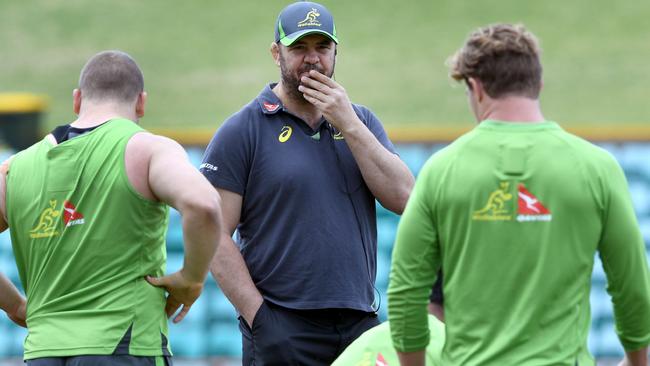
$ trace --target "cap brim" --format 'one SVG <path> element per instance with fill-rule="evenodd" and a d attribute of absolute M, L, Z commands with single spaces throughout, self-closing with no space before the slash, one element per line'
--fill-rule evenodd
<path fill-rule="evenodd" d="M 334 36 L 328 32 L 322 30 L 314 29 L 308 29 L 296 32 L 295 32 L 284 37 L 279 40 L 283 45 L 288 46 L 292 45 L 296 41 L 305 36 L 311 34 L 320 34 L 324 35 L 329 38 L 337 44 L 338 44 L 338 39 Z"/>

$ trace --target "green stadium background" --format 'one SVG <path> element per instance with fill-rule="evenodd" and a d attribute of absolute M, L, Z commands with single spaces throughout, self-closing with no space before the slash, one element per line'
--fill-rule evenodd
<path fill-rule="evenodd" d="M 340 42 L 335 76 L 355 102 L 369 106 L 384 123 L 405 161 L 415 173 L 431 153 L 475 125 L 468 108 L 463 87 L 450 81 L 444 63 L 474 27 L 496 22 L 523 23 L 539 37 L 543 48 L 544 82 L 542 105 L 547 118 L 557 121 L 569 130 L 598 143 L 613 153 L 625 168 L 646 243 L 650 246 L 650 106 L 648 89 L 650 49 L 649 1 L 645 0 L 618 2 L 601 0 L 497 1 L 352 1 L 330 0 L 322 2 L 334 13 Z M 42 119 L 41 134 L 73 119 L 71 97 L 81 67 L 90 56 L 103 49 L 120 49 L 133 55 L 143 69 L 150 102 L 142 126 L 182 141 L 194 162 L 199 163 L 203 149 L 222 121 L 252 99 L 267 82 L 276 80 L 279 71 L 270 59 L 274 20 L 287 1 L 190 0 L 186 1 L 68 0 L 0 0 L 0 92 L 29 92 L 46 97 L 48 105 Z M 234 311 L 210 278 L 204 295 L 185 322 L 171 327 L 173 349 L 190 364 L 225 357 L 235 361 L 241 352 Z M 593 330 L 589 340 L 592 351 L 601 359 L 614 359 L 622 353 L 615 336 L 602 270 L 597 262 L 592 293 Z M 378 210 L 380 244 L 378 286 L 384 292 L 394 230 L 399 218 L 383 210 Z M 0 321 L 0 356 L 13 363 L 21 356 L 23 332 L 4 320 Z M 177 214 L 173 214 L 168 241 L 170 271 L 178 267 L 182 252 Z M 0 272 L 16 275 L 6 233 L 0 237 Z M 381 313 L 385 313 L 385 295 Z"/>

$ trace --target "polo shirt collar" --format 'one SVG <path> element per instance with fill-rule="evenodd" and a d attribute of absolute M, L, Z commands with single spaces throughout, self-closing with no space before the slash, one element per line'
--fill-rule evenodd
<path fill-rule="evenodd" d="M 272 88 L 278 84 L 276 83 L 270 83 L 265 86 L 257 98 L 257 101 L 263 113 L 268 115 L 275 114 L 284 109 L 283 105 L 277 95 L 273 92 Z"/>
<path fill-rule="evenodd" d="M 285 109 L 281 101 L 278 96 L 272 90 L 278 83 L 270 83 L 265 86 L 260 93 L 257 98 L 257 102 L 262 111 L 266 115 L 274 115 L 281 111 L 283 111 L 297 118 L 302 121 L 305 126 L 306 130 L 312 131 L 310 127 L 301 119 L 289 111 Z M 319 131 L 325 122 L 326 122 L 323 116 L 318 126 L 314 131 Z"/>

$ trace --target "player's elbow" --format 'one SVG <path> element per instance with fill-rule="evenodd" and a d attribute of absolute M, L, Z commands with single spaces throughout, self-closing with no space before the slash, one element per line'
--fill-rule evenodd
<path fill-rule="evenodd" d="M 405 187 L 400 193 L 399 197 L 397 198 L 397 202 L 395 211 L 393 211 L 399 215 L 401 215 L 405 209 L 407 203 L 411 192 L 412 186 L 408 186 L 410 187 Z"/>
<path fill-rule="evenodd" d="M 211 194 L 199 196 L 187 202 L 186 203 L 181 211 L 182 216 L 186 216 L 196 223 L 200 223 L 205 229 L 215 233 L 216 236 L 221 231 L 222 227 L 222 214 L 219 195 L 215 192 L 211 193 Z"/>
<path fill-rule="evenodd" d="M 413 182 L 407 182 L 395 188 L 392 197 L 384 203 L 382 201 L 382 205 L 387 209 L 399 215 L 403 213 L 409 198 L 413 186 Z"/>
<path fill-rule="evenodd" d="M 200 207 L 200 211 L 203 216 L 205 220 L 209 221 L 214 226 L 215 232 L 219 233 L 222 228 L 222 218 L 221 203 L 218 194 L 214 194 L 204 201 Z"/>

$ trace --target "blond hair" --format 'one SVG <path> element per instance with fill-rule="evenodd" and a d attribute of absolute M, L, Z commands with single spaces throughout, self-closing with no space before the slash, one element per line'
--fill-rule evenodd
<path fill-rule="evenodd" d="M 523 96 L 535 99 L 539 97 L 541 86 L 542 67 L 540 61 L 540 50 L 537 38 L 522 25 L 500 24 L 494 24 L 477 30 L 470 34 L 463 47 L 450 57 L 447 63 L 450 68 L 450 76 L 457 81 L 465 80 L 466 83 L 469 78 L 477 79 L 481 82 L 486 93 L 493 98 L 498 98 L 513 95 Z"/>

